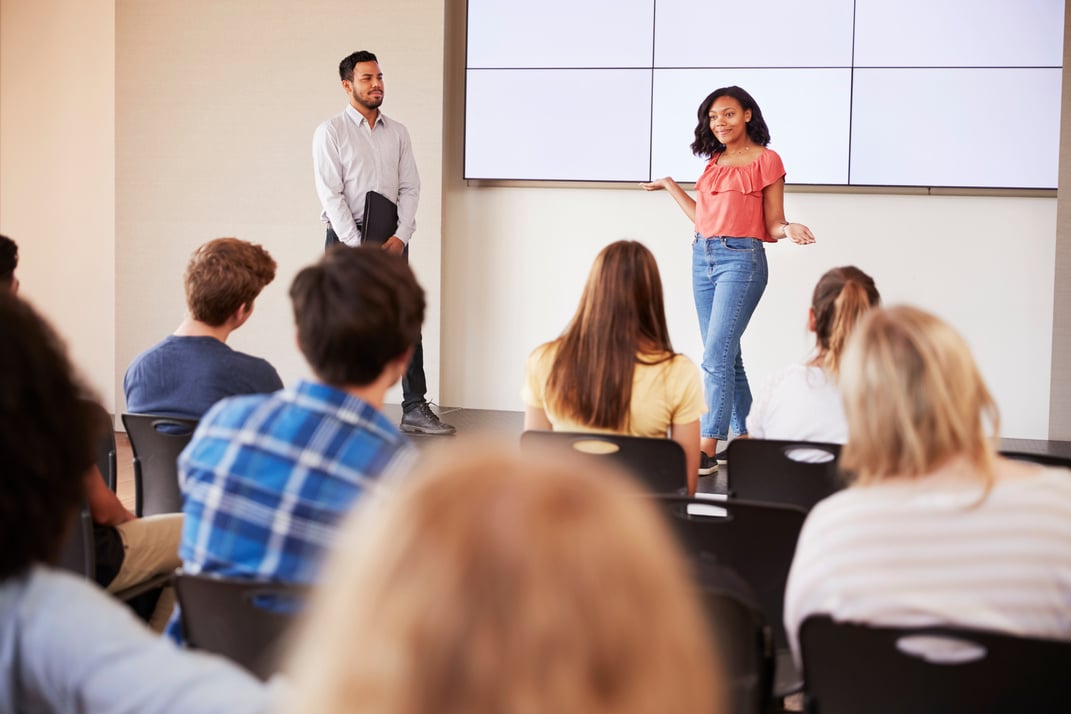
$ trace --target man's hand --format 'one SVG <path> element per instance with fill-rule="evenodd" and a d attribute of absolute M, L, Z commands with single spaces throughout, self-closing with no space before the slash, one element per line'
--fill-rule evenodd
<path fill-rule="evenodd" d="M 406 247 L 404 242 L 396 236 L 392 236 L 382 244 L 382 249 L 396 255 L 401 255 Z"/>

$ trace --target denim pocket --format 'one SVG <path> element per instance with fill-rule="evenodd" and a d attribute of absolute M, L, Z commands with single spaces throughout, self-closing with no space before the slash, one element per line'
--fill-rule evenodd
<path fill-rule="evenodd" d="M 757 240 L 753 238 L 747 238 L 727 237 L 722 239 L 723 247 L 730 251 L 741 252 L 754 252 L 756 247 Z"/>

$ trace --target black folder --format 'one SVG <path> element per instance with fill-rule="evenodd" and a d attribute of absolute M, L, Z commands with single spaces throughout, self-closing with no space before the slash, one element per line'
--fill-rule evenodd
<path fill-rule="evenodd" d="M 362 243 L 382 244 L 395 234 L 398 224 L 398 213 L 396 204 L 382 194 L 371 190 L 366 193 L 364 209 L 363 224 L 361 228 L 362 238 Z"/>

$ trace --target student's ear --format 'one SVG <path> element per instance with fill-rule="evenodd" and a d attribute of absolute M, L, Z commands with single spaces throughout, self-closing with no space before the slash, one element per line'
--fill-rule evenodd
<path fill-rule="evenodd" d="M 234 314 L 233 318 L 235 329 L 243 325 L 253 313 L 254 305 L 253 301 L 241 304 Z"/>
<path fill-rule="evenodd" d="M 812 332 L 816 332 L 816 320 L 815 313 L 813 307 L 809 308 L 808 326 L 808 330 Z"/>

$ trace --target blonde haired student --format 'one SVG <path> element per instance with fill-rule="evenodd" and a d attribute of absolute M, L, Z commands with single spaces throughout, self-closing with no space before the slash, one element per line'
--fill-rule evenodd
<path fill-rule="evenodd" d="M 793 645 L 801 623 L 809 614 L 830 614 L 834 619 L 890 626 L 944 624 L 1005 632 L 1023 636 L 1071 640 L 1071 472 L 1003 459 L 995 451 L 993 436 L 1000 430 L 997 408 L 962 337 L 940 318 L 907 306 L 872 310 L 852 335 L 841 366 L 840 380 L 851 436 L 841 455 L 841 465 L 856 476 L 852 486 L 816 505 L 801 532 L 785 595 L 785 626 Z M 934 647 L 930 655 L 943 658 L 955 652 Z"/>
<path fill-rule="evenodd" d="M 618 471 L 558 454 L 518 453 L 516 446 L 464 441 L 441 448 L 393 491 L 384 490 L 361 505 L 342 532 L 290 664 L 293 686 L 287 712 L 396 714 L 644 714 L 661 711 L 683 714 L 721 712 L 721 679 L 708 643 L 708 635 L 685 565 L 652 502 Z"/>

